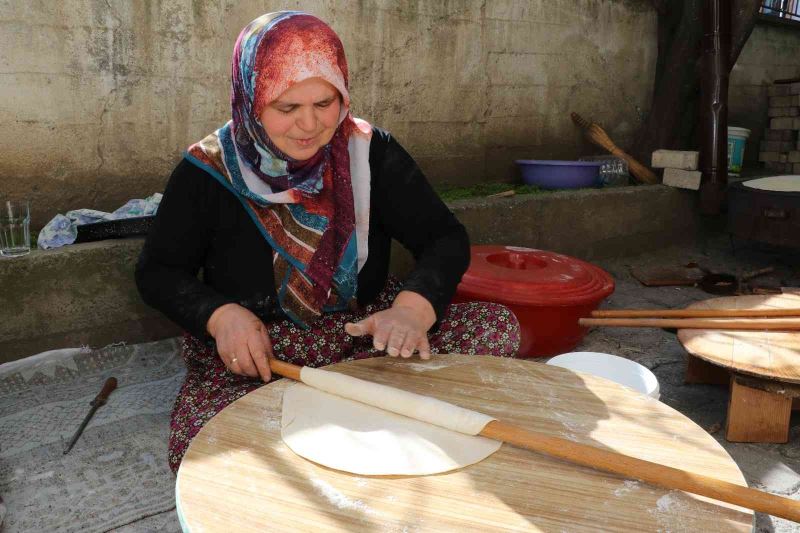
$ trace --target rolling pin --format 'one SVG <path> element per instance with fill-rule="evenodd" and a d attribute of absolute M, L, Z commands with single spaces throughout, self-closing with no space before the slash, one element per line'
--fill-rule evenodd
<path fill-rule="evenodd" d="M 729 482 L 632 457 L 616 452 L 529 430 L 498 420 L 492 420 L 485 425 L 478 435 L 551 456 L 577 464 L 670 489 L 681 490 L 800 523 L 800 502 Z M 273 373 L 301 382 L 302 367 L 270 358 L 269 365 Z M 377 384 L 346 376 L 351 383 L 372 386 Z M 420 398 L 427 398 L 410 392 L 402 391 L 405 395 Z M 335 373 L 313 369 L 328 374 Z M 381 385 L 387 389 L 400 390 Z M 360 401 L 364 398 L 349 398 Z M 380 408 L 387 407 L 371 404 Z M 408 416 L 406 412 L 399 413 Z"/>

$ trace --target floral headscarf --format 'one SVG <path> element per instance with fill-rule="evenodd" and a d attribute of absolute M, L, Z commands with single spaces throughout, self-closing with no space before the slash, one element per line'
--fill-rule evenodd
<path fill-rule="evenodd" d="M 371 126 L 350 114 L 347 65 L 341 41 L 332 29 L 320 19 L 304 13 L 285 11 L 263 15 L 246 26 L 237 39 L 232 60 L 232 121 L 189 148 L 186 158 L 211 174 L 238 197 L 274 251 L 273 268 L 279 302 L 286 315 L 303 327 L 323 312 L 346 309 L 355 298 L 358 272 L 366 260 L 367 229 L 369 217 L 369 171 L 368 156 Z M 342 99 L 339 124 L 330 142 L 308 160 L 298 161 L 281 152 L 268 137 L 259 118 L 264 108 L 294 84 L 313 77 L 320 77 L 338 89 Z"/>

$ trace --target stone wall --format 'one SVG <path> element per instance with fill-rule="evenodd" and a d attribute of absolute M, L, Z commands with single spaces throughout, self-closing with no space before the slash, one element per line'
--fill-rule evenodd
<path fill-rule="evenodd" d="M 769 120 L 767 114 L 768 101 L 767 88 L 775 79 L 800 78 L 800 23 L 784 24 L 760 22 L 755 28 L 731 73 L 729 92 L 729 125 L 751 129 L 751 134 L 745 149 L 745 161 L 754 164 L 758 159 L 759 141 L 763 139 L 763 130 L 768 127 Z"/>
<path fill-rule="evenodd" d="M 112 211 L 131 197 L 144 197 L 161 189 L 184 147 L 223 124 L 229 114 L 229 61 L 233 43 L 240 29 L 254 17 L 271 10 L 297 8 L 319 15 L 340 34 L 350 59 L 354 113 L 395 133 L 434 182 L 459 184 L 514 179 L 513 158 L 569 158 L 596 151 L 584 141 L 567 116 L 572 109 L 603 123 L 619 145 L 628 145 L 648 106 L 656 52 L 656 17 L 648 1 L 632 0 L 577 0 L 569 3 L 540 0 L 307 0 L 301 1 L 213 0 L 41 0 L 3 3 L 0 20 L 0 197 L 27 197 L 33 200 L 34 226 L 40 226 L 56 213 L 83 206 Z"/>
<path fill-rule="evenodd" d="M 648 2 L 633 0 L 580 0 L 554 3 L 543 0 L 363 0 L 239 1 L 185 0 L 66 0 L 4 3 L 0 23 L 0 197 L 27 197 L 33 200 L 34 226 L 40 226 L 56 213 L 80 207 L 112 210 L 131 198 L 160 191 L 184 147 L 221 125 L 228 117 L 229 57 L 237 33 L 251 19 L 270 10 L 295 7 L 317 14 L 331 24 L 341 36 L 350 60 L 354 113 L 392 131 L 420 163 L 432 182 L 458 184 L 515 179 L 514 158 L 572 158 L 599 150 L 585 142 L 567 116 L 573 109 L 602 123 L 621 147 L 629 146 L 649 104 L 656 51 L 656 17 Z M 759 23 L 731 75 L 730 124 L 754 129 L 746 156 L 753 161 L 766 119 L 766 85 L 776 78 L 800 76 L 800 31 L 796 28 Z"/>

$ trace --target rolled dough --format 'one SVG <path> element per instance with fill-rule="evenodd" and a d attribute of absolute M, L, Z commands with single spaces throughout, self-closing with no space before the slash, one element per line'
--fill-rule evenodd
<path fill-rule="evenodd" d="M 470 435 L 477 435 L 493 418 L 487 415 L 432 398 L 384 385 L 356 378 L 343 374 L 310 367 L 303 367 L 300 373 L 301 381 L 313 387 L 343 397 L 351 399 L 449 429 Z"/>
<path fill-rule="evenodd" d="M 467 466 L 479 462 L 499 449 L 502 443 L 491 439 L 460 433 L 297 383 L 284 392 L 282 412 L 282 439 L 291 450 L 309 460 L 330 468 L 363 475 L 422 475 L 440 473 Z"/>
<path fill-rule="evenodd" d="M 800 176 L 796 175 L 786 175 L 784 176 L 776 176 L 750 180 L 743 183 L 743 185 L 751 188 L 770 191 L 783 192 L 800 192 Z"/>

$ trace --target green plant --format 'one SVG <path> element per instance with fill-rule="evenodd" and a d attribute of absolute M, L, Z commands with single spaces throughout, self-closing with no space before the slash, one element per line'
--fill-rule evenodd
<path fill-rule="evenodd" d="M 472 186 L 455 186 L 447 184 L 438 185 L 434 187 L 439 196 L 445 201 L 450 201 L 464 199 L 468 198 L 483 197 L 507 191 L 512 190 L 517 194 L 536 194 L 546 192 L 535 186 L 494 182 L 477 184 Z"/>

